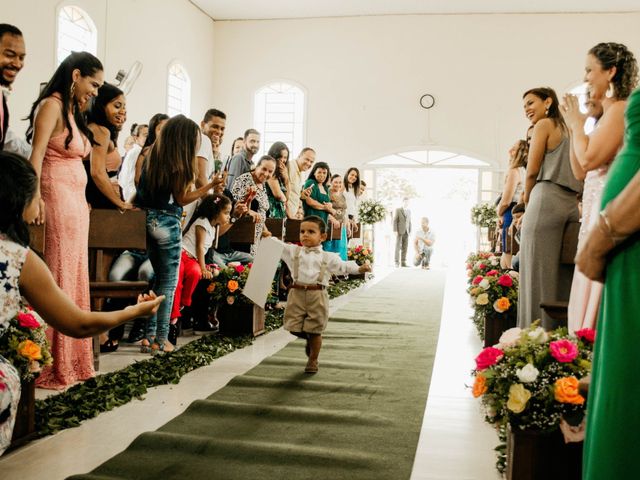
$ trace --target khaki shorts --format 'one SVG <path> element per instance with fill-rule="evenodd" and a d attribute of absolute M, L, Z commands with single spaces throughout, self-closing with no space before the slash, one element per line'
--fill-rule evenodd
<path fill-rule="evenodd" d="M 326 289 L 318 290 L 291 289 L 288 294 L 287 303 L 284 315 L 284 329 L 291 332 L 303 332 L 317 334 L 321 334 L 326 328 L 328 322 L 329 302 L 328 294 Z"/>

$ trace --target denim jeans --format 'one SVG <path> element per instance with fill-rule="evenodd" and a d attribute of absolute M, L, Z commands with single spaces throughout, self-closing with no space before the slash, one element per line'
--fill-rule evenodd
<path fill-rule="evenodd" d="M 148 319 L 147 326 L 147 340 L 151 341 L 154 336 L 156 342 L 162 347 L 168 335 L 171 311 L 178 278 L 181 250 L 181 218 L 173 214 L 160 210 L 148 209 L 146 221 L 147 235 L 147 252 L 155 273 L 155 294 L 167 296 L 161 304 L 156 315 Z"/>
<path fill-rule="evenodd" d="M 148 256 L 146 252 L 131 250 L 127 250 L 117 257 L 112 266 L 109 273 L 109 281 L 121 281 L 134 280 L 145 281 L 152 283 L 154 276 L 154 271 Z"/>
<path fill-rule="evenodd" d="M 206 262 L 209 264 L 213 263 L 219 266 L 222 266 L 232 262 L 248 263 L 253 261 L 253 256 L 246 252 L 234 251 L 230 253 L 222 253 L 216 252 L 212 247 L 207 253 L 206 258 Z"/>
<path fill-rule="evenodd" d="M 430 262 L 431 254 L 432 256 L 433 247 L 427 246 L 423 246 L 421 250 L 417 254 L 414 263 L 415 266 L 429 266 Z"/>

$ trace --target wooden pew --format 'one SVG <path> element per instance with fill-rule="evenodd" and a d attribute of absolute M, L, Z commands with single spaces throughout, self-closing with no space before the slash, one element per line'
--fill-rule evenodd
<path fill-rule="evenodd" d="M 284 241 L 288 243 L 298 243 L 300 240 L 300 226 L 302 221 L 297 219 L 287 219 L 285 226 Z"/>
<path fill-rule="evenodd" d="M 266 218 L 266 227 L 271 233 L 273 237 L 282 240 L 284 239 L 285 225 L 286 219 L 282 218 L 283 219 L 273 218 Z"/>
<path fill-rule="evenodd" d="M 90 213 L 89 242 L 89 265 L 91 310 L 101 310 L 105 298 L 126 298 L 135 299 L 140 294 L 150 289 L 147 281 L 126 281 L 112 282 L 108 281 L 108 274 L 114 259 L 124 250 L 146 250 L 146 212 L 142 210 L 131 210 L 121 214 L 118 210 L 106 209 L 93 209 Z M 99 358 L 100 350 L 99 337 L 95 336 L 93 341 L 94 351 L 94 369 L 99 370 Z"/>
<path fill-rule="evenodd" d="M 563 237 L 562 247 L 559 260 L 561 265 L 573 265 L 577 251 L 579 228 L 580 230 L 580 222 L 571 222 L 566 224 Z M 550 300 L 544 299 L 539 306 L 553 319 L 560 322 L 566 327 L 568 316 L 568 302 L 564 301 Z"/>
<path fill-rule="evenodd" d="M 254 244 L 255 236 L 256 225 L 251 217 L 246 215 L 237 220 L 225 235 L 229 235 L 231 243 L 236 244 Z"/>
<path fill-rule="evenodd" d="M 355 228 L 352 229 L 351 237 L 350 235 L 349 238 L 362 238 L 362 231 L 363 225 L 360 223 L 358 223 Z"/>

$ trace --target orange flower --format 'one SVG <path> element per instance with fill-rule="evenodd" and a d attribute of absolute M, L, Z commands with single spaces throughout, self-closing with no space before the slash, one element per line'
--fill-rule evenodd
<path fill-rule="evenodd" d="M 559 379 L 555 382 L 554 389 L 554 394 L 555 398 L 558 402 L 579 405 L 584 404 L 585 400 L 578 392 L 578 379 L 573 376 Z"/>
<path fill-rule="evenodd" d="M 505 297 L 500 298 L 494 302 L 494 308 L 496 311 L 501 313 L 507 311 L 510 307 L 511 305 L 509 299 Z"/>
<path fill-rule="evenodd" d="M 487 391 L 486 378 L 480 373 L 476 375 L 476 376 L 472 391 L 473 397 L 477 398 L 483 395 Z"/>
<path fill-rule="evenodd" d="M 215 284 L 213 281 L 212 284 L 211 282 L 207 288 L 207 292 L 209 293 L 212 293 L 215 289 Z"/>
<path fill-rule="evenodd" d="M 25 340 L 19 344 L 17 350 L 20 355 L 26 358 L 31 361 L 40 360 L 42 359 L 42 355 L 40 346 L 30 340 Z"/>
<path fill-rule="evenodd" d="M 235 292 L 239 287 L 239 285 L 237 281 L 233 280 L 229 280 L 227 284 L 227 286 L 230 292 Z"/>

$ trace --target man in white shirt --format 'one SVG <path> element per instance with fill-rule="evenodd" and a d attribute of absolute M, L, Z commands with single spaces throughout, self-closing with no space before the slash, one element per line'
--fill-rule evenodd
<path fill-rule="evenodd" d="M 2 91 L 1 95 L 0 110 L 0 150 L 17 154 L 27 159 L 31 156 L 31 147 L 25 140 L 18 137 L 9 129 L 9 112 L 6 98 L 11 93 L 12 85 L 19 72 L 23 67 L 26 54 L 26 48 L 22 33 L 18 28 L 12 25 L 2 23 L 0 26 L 0 87 Z"/>
<path fill-rule="evenodd" d="M 316 153 L 312 148 L 306 147 L 301 152 L 295 161 L 290 161 L 288 166 L 289 180 L 289 190 L 287 193 L 287 207 L 286 209 L 288 213 L 296 216 L 293 218 L 301 218 L 301 195 L 304 182 L 303 173 L 311 168 L 315 161 Z"/>
<path fill-rule="evenodd" d="M 198 188 L 207 184 L 216 171 L 215 163 L 214 144 L 218 149 L 223 137 L 226 126 L 226 116 L 223 112 L 212 108 L 207 111 L 200 125 L 201 129 L 201 137 L 200 148 L 197 153 L 198 175 L 195 182 L 195 187 Z M 183 207 L 183 228 L 186 227 L 198 204 L 197 200 Z"/>
<path fill-rule="evenodd" d="M 430 269 L 430 261 L 433 250 L 433 245 L 435 241 L 435 236 L 429 227 L 429 220 L 426 216 L 421 219 L 421 229 L 416 233 L 415 242 L 416 257 L 414 262 L 415 266 L 422 266 L 423 269 Z"/>

